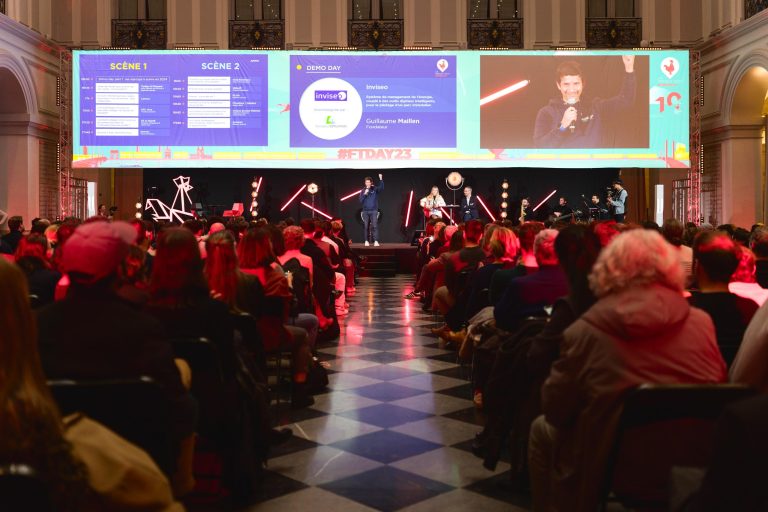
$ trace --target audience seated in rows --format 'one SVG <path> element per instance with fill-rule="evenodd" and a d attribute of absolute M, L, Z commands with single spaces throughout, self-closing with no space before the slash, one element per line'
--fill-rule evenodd
<path fill-rule="evenodd" d="M 574 512 L 595 510 L 611 437 L 619 415 L 622 392 L 643 383 L 673 383 L 724 382 L 727 369 L 717 346 L 713 323 L 703 311 L 690 307 L 683 296 L 684 276 L 678 253 L 655 231 L 634 230 L 620 235 L 601 253 L 590 277 L 590 285 L 599 300 L 566 330 L 560 357 L 554 364 L 542 391 L 543 415 L 533 423 L 530 435 L 529 460 L 535 511 L 553 510 Z"/>
<path fill-rule="evenodd" d="M 514 278 L 535 273 L 538 269 L 538 263 L 535 255 L 534 244 L 537 235 L 545 226 L 539 222 L 526 222 L 518 227 L 518 234 L 520 245 L 520 257 L 517 265 L 512 269 L 499 271 L 495 273 L 491 282 L 490 291 L 490 302 L 495 305 L 501 298 L 504 294 L 510 281 Z"/>
<path fill-rule="evenodd" d="M 100 221 L 79 226 L 66 243 L 66 250 L 61 261 L 62 270 L 68 274 L 70 283 L 66 298 L 40 310 L 37 320 L 41 361 L 46 376 L 50 379 L 106 379 L 147 375 L 159 383 L 170 404 L 173 433 L 179 444 L 177 470 L 174 480 L 174 487 L 180 495 L 189 491 L 193 484 L 191 472 L 193 441 L 197 411 L 196 403 L 182 384 L 182 377 L 174 360 L 173 353 L 162 325 L 150 316 L 133 308 L 121 300 L 115 292 L 118 267 L 136 236 L 134 228 L 127 223 Z"/>
<path fill-rule="evenodd" d="M 567 279 L 562 269 L 558 264 L 558 259 L 555 250 L 555 241 L 559 232 L 552 229 L 546 229 L 541 231 L 536 235 L 534 245 L 534 253 L 539 270 L 534 273 L 513 279 L 509 282 L 503 295 L 495 305 L 494 312 L 497 327 L 508 331 L 513 329 L 519 320 L 528 316 L 542 316 L 547 314 L 544 308 L 551 306 L 559 298 L 567 294 Z"/>

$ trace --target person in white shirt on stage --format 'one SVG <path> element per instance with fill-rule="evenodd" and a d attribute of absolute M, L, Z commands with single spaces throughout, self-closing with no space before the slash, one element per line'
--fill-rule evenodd
<path fill-rule="evenodd" d="M 426 218 L 437 217 L 443 218 L 443 214 L 440 208 L 446 206 L 446 202 L 439 192 L 439 188 L 437 186 L 433 186 L 429 195 L 423 197 L 420 201 L 420 206 L 423 208 Z"/>

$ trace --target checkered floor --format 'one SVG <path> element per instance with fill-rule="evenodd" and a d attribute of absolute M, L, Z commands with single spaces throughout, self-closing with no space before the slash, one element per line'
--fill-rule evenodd
<path fill-rule="evenodd" d="M 355 296 L 348 298 L 350 313 L 344 318 L 339 343 L 319 350 L 321 358 L 330 364 L 330 393 L 316 396 L 314 407 L 293 412 L 284 406 L 278 412 L 281 422 L 293 429 L 294 436 L 290 442 L 276 449 L 269 463 L 260 501 L 246 511 L 328 510 L 333 511 L 433 511 L 473 510 L 522 512 L 529 509 L 529 497 L 506 490 L 503 485 L 509 479 L 508 464 L 502 461 L 495 472 L 487 471 L 469 450 L 480 420 L 473 406 L 470 387 L 466 379 L 468 370 L 457 365 L 455 351 L 443 350 L 429 328 L 438 325 L 437 318 L 421 311 L 421 302 L 405 300 L 402 296 L 412 289 L 410 275 L 393 278 L 362 278 Z"/>

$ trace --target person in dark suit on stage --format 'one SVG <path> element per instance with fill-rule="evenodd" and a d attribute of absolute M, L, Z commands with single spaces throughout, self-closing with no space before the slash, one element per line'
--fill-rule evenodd
<path fill-rule="evenodd" d="M 464 196 L 461 201 L 460 208 L 461 216 L 463 222 L 479 219 L 479 213 L 477 207 L 477 197 L 472 195 L 472 188 L 467 185 L 464 189 Z"/>

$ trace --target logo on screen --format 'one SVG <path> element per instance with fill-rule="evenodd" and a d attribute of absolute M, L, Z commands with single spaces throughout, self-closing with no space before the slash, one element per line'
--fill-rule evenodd
<path fill-rule="evenodd" d="M 668 57 L 669 58 L 664 58 L 661 64 L 661 70 L 664 75 L 669 79 L 678 73 L 680 66 L 676 58 Z"/>
<path fill-rule="evenodd" d="M 445 71 L 449 66 L 448 60 L 444 59 L 439 59 L 436 64 L 437 68 L 441 73 Z"/>
<path fill-rule="evenodd" d="M 315 90 L 315 101 L 346 101 L 348 96 L 346 91 L 342 90 Z"/>

